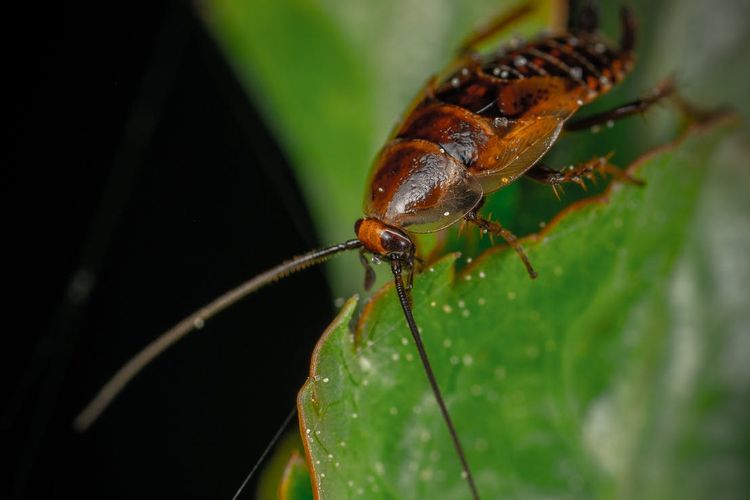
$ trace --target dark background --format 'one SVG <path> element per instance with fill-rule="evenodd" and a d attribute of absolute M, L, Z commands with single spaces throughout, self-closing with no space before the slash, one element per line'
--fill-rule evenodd
<path fill-rule="evenodd" d="M 284 259 L 318 245 L 289 166 L 188 3 L 173 2 L 19 5 L 5 15 L 5 62 L 7 143 L 3 149 L 6 259 L 5 284 L 10 294 L 2 336 L 0 392 L 0 499 L 73 497 L 78 498 L 230 498 L 294 404 L 296 392 L 303 382 L 314 341 L 333 315 L 331 295 L 320 269 L 311 270 L 268 289 L 230 310 L 168 351 L 134 381 L 87 434 L 76 434 L 70 425 L 74 416 L 118 367 L 163 330 L 225 290 Z M 252 483 L 244 498 L 255 494 Z"/>

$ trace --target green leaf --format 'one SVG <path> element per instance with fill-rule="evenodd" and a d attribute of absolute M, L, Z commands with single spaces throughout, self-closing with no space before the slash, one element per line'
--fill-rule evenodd
<path fill-rule="evenodd" d="M 746 425 L 726 412 L 738 403 L 743 384 L 717 377 L 716 366 L 731 331 L 709 321 L 717 302 L 714 287 L 706 287 L 708 258 L 691 245 L 701 213 L 695 209 L 725 127 L 688 135 L 683 141 L 647 156 L 638 166 L 638 174 L 648 182 L 645 188 L 616 184 L 604 195 L 571 208 L 534 241 L 526 241 L 526 248 L 541 277 L 531 282 L 514 254 L 504 248 L 487 253 L 456 275 L 450 255 L 416 278 L 412 302 L 431 360 L 484 498 L 706 498 L 706 493 L 722 484 L 729 498 L 744 498 L 741 480 L 726 485 L 723 468 L 743 471 L 749 464 Z M 321 498 L 467 498 L 468 491 L 444 423 L 439 414 L 391 286 L 368 303 L 354 330 L 348 328 L 357 300 L 351 298 L 320 341 L 313 356 L 313 375 L 300 393 L 299 404 L 305 443 L 312 458 L 313 478 Z M 726 426 L 720 430 L 738 441 L 714 435 L 717 420 Z"/>

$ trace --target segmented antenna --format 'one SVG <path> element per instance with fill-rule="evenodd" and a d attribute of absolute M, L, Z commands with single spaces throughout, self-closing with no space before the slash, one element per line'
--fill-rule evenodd
<path fill-rule="evenodd" d="M 456 430 L 444 401 L 439 387 L 430 364 L 422 339 L 412 313 L 411 307 L 403 283 L 401 261 L 395 258 L 391 263 L 397 293 L 408 325 L 416 345 L 426 374 L 441 412 L 446 423 L 455 449 L 461 462 L 464 475 L 467 481 L 474 500 L 479 500 L 479 494 L 471 471 Z"/>
<path fill-rule="evenodd" d="M 329 247 L 313 251 L 285 262 L 251 279 L 218 297 L 208 304 L 185 318 L 170 329 L 163 333 L 132 358 L 103 386 L 95 397 L 75 419 L 73 425 L 76 430 L 83 431 L 91 426 L 112 401 L 137 374 L 155 358 L 191 331 L 202 328 L 207 320 L 257 290 L 290 274 L 323 262 L 332 256 L 343 251 L 361 248 L 362 244 L 359 240 L 353 239 Z"/>

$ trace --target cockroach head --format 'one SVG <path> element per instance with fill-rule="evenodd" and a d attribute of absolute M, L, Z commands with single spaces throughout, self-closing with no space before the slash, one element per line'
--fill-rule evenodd
<path fill-rule="evenodd" d="M 376 255 L 391 258 L 404 258 L 414 254 L 414 244 L 411 239 L 404 231 L 389 225 L 375 218 L 364 218 L 358 220 L 355 224 L 355 232 L 358 238 L 366 249 Z"/>

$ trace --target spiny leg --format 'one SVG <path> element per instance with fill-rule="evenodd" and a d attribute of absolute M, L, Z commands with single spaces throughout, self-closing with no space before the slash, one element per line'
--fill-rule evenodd
<path fill-rule="evenodd" d="M 609 174 L 622 181 L 638 185 L 643 185 L 643 181 L 634 178 L 624 171 L 609 163 L 612 154 L 595 158 L 575 166 L 571 166 L 558 171 L 550 168 L 542 164 L 537 164 L 525 173 L 526 176 L 538 182 L 552 186 L 554 192 L 559 197 L 558 189 L 565 183 L 576 183 L 586 190 L 585 179 L 595 180 L 595 173 L 605 174 Z"/>
<path fill-rule="evenodd" d="M 620 119 L 644 112 L 653 105 L 665 98 L 675 93 L 675 88 L 674 83 L 670 78 L 659 85 L 648 95 L 604 112 L 580 119 L 567 122 L 565 125 L 565 131 L 575 131 L 586 130 L 606 124 L 608 125 Z"/>
<path fill-rule="evenodd" d="M 532 266 L 523 248 L 516 237 L 512 232 L 505 228 L 498 222 L 489 220 L 482 217 L 474 210 L 465 216 L 465 220 L 476 225 L 483 232 L 488 232 L 493 235 L 501 236 L 515 251 L 524 264 L 529 275 L 532 279 L 536 278 L 538 275 Z"/>

